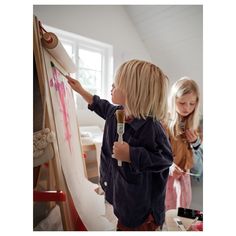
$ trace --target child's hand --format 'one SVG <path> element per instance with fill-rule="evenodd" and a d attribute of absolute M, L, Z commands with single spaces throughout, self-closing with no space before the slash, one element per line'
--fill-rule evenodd
<path fill-rule="evenodd" d="M 91 94 L 83 88 L 79 81 L 74 79 L 69 76 L 66 76 L 67 79 L 69 84 L 73 90 L 74 90 L 80 94 L 85 100 L 88 104 L 92 104 L 93 100 L 93 95 Z"/>
<path fill-rule="evenodd" d="M 119 160 L 126 162 L 131 162 L 130 159 L 129 148 L 129 144 L 125 142 L 121 143 L 122 142 L 114 142 L 113 148 L 113 152 L 116 159 Z"/>
<path fill-rule="evenodd" d="M 82 87 L 79 81 L 74 79 L 67 75 L 66 77 L 70 86 L 71 86 L 71 88 L 79 93 L 81 92 L 83 88 Z"/>
<path fill-rule="evenodd" d="M 194 143 L 196 141 L 198 137 L 195 131 L 189 129 L 188 128 L 185 132 L 186 137 L 188 142 L 190 143 Z"/>
<path fill-rule="evenodd" d="M 174 177 L 175 178 L 179 178 L 183 175 L 185 174 L 183 170 L 178 166 L 174 163 L 173 163 L 170 168 L 170 175 Z"/>

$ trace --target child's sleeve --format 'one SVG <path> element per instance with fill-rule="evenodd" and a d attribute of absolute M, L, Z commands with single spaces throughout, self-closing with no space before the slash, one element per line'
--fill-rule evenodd
<path fill-rule="evenodd" d="M 199 136 L 198 137 L 197 139 L 194 143 L 190 143 L 191 147 L 195 150 L 198 150 L 201 145 L 201 140 Z"/>
<path fill-rule="evenodd" d="M 110 114 L 115 112 L 113 111 L 117 108 L 108 101 L 103 99 L 100 99 L 100 97 L 96 95 L 94 95 L 92 104 L 88 104 L 88 109 L 95 112 L 98 115 L 104 119 L 106 119 L 109 115 Z"/>
<path fill-rule="evenodd" d="M 171 145 L 163 129 L 162 128 L 160 133 L 160 129 L 157 135 L 150 135 L 147 146 L 151 147 L 152 145 L 152 148 L 130 146 L 130 154 L 131 164 L 134 169 L 141 172 L 144 171 L 159 172 L 163 171 L 167 169 L 172 165 L 173 161 L 173 159 Z"/>
<path fill-rule="evenodd" d="M 198 181 L 200 181 L 203 175 L 203 148 L 202 143 L 198 148 L 197 150 L 193 149 L 193 161 L 194 163 L 192 169 L 190 171 L 191 173 L 196 174 L 199 176 L 195 177 L 192 178 Z"/>

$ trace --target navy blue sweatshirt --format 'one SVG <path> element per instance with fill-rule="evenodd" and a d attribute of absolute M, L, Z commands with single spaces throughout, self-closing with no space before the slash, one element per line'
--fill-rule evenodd
<path fill-rule="evenodd" d="M 173 160 L 170 143 L 165 133 L 164 129 L 159 121 L 155 121 L 150 117 L 143 119 L 134 119 L 129 123 L 125 123 L 125 132 L 122 139 L 130 145 L 130 157 L 131 163 L 126 162 L 122 162 L 122 167 L 119 167 L 116 159 L 112 158 L 112 151 L 114 142 L 118 140 L 117 127 L 117 123 L 115 111 L 121 107 L 110 104 L 107 100 L 101 100 L 96 94 L 93 98 L 93 103 L 88 105 L 89 109 L 96 112 L 99 116 L 106 120 L 104 130 L 101 152 L 100 175 L 100 182 L 102 187 L 105 192 L 105 197 L 108 202 L 113 205 L 114 213 L 123 225 L 130 227 L 136 227 L 143 223 L 150 213 L 152 214 L 157 225 L 162 225 L 165 219 L 165 200 L 166 184 L 169 172 L 169 168 Z"/>

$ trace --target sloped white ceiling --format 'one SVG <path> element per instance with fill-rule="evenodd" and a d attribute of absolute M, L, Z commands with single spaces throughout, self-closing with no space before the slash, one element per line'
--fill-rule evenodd
<path fill-rule="evenodd" d="M 172 82 L 183 76 L 188 76 L 197 81 L 202 89 L 203 51 L 203 9 L 202 5 L 126 5 L 124 8 L 134 25 L 139 35 L 150 55 L 154 63 L 161 67 L 168 76 Z"/>

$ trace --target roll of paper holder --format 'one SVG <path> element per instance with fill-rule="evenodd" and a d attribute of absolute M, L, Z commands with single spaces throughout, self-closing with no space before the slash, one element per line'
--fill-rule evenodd
<path fill-rule="evenodd" d="M 42 44 L 44 47 L 58 62 L 67 72 L 72 73 L 76 72 L 76 67 L 72 60 L 68 55 L 66 51 L 56 35 L 54 33 L 50 32 L 45 32 L 47 33 L 43 33 L 42 38 Z"/>

